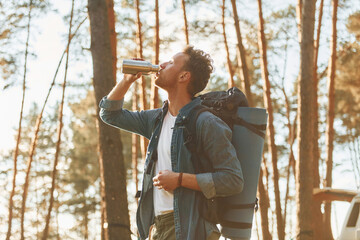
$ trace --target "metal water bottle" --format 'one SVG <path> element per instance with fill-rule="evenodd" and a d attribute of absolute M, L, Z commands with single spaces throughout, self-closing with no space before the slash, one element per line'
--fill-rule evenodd
<path fill-rule="evenodd" d="M 147 74 L 158 72 L 160 68 L 159 65 L 154 65 L 147 61 L 137 60 L 124 59 L 122 65 L 122 73 L 127 74 L 136 74 L 140 72 L 145 75 L 149 75 Z"/>

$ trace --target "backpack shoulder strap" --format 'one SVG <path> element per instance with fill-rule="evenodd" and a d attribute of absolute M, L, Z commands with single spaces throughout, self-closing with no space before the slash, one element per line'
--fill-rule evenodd
<path fill-rule="evenodd" d="M 183 132 L 184 136 L 184 144 L 191 153 L 196 153 L 196 143 L 197 139 L 196 132 L 196 126 L 197 120 L 200 114 L 203 112 L 211 110 L 207 107 L 204 106 L 200 104 L 200 105 L 195 106 L 189 113 L 187 118 L 184 122 L 184 128 Z"/>
<path fill-rule="evenodd" d="M 201 153 L 201 149 L 197 149 L 198 143 L 197 144 L 196 126 L 197 120 L 201 113 L 205 112 L 206 111 L 213 112 L 210 108 L 200 104 L 196 106 L 189 112 L 188 117 L 183 123 L 183 132 L 184 144 L 191 154 L 191 160 L 193 163 L 196 172 L 201 172 L 201 167 L 199 163 L 200 162 L 196 160 L 196 155 L 197 157 Z"/>

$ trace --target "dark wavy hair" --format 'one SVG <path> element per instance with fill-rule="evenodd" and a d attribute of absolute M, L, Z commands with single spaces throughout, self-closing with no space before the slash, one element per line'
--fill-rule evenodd
<path fill-rule="evenodd" d="M 213 61 L 210 56 L 210 55 L 201 50 L 196 49 L 192 46 L 188 46 L 184 48 L 183 53 L 187 54 L 189 57 L 188 61 L 185 64 L 183 68 L 185 71 L 189 71 L 191 73 L 191 77 L 190 82 L 187 89 L 189 93 L 193 96 L 198 93 L 202 91 L 206 86 L 209 80 L 211 74 L 213 70 Z"/>

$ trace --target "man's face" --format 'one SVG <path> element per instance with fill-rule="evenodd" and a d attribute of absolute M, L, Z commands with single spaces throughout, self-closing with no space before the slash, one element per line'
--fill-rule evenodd
<path fill-rule="evenodd" d="M 176 87 L 177 83 L 177 81 L 180 77 L 181 73 L 184 71 L 183 68 L 185 64 L 188 59 L 188 56 L 184 53 L 180 52 L 173 56 L 173 57 L 170 61 L 160 64 L 160 70 L 156 75 L 155 85 L 165 90 L 169 90 Z"/>

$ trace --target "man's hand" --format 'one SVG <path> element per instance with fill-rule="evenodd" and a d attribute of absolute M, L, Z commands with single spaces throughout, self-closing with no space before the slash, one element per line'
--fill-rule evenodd
<path fill-rule="evenodd" d="M 153 179 L 153 185 L 159 189 L 163 189 L 170 192 L 174 190 L 178 187 L 179 187 L 178 184 L 179 173 L 174 172 L 167 170 L 163 170 L 165 171 L 159 171 L 159 172 Z"/>
<path fill-rule="evenodd" d="M 123 77 L 124 81 L 126 81 L 127 83 L 131 83 L 130 84 L 134 82 L 142 76 L 142 73 L 140 72 L 135 75 L 136 74 L 124 74 L 124 79 Z"/>
<path fill-rule="evenodd" d="M 108 95 L 107 98 L 110 100 L 119 100 L 123 99 L 126 93 L 130 87 L 132 83 L 142 76 L 142 73 L 140 72 L 135 75 L 136 74 L 125 74 L 123 80 L 119 81 L 116 85 Z"/>
<path fill-rule="evenodd" d="M 135 75 L 136 74 L 124 74 L 124 79 L 123 77 L 124 81 L 125 81 L 129 83 L 133 83 L 134 82 L 142 76 L 142 73 L 140 72 Z M 146 61 L 144 59 L 140 58 L 132 58 L 132 60 L 142 61 Z"/>

